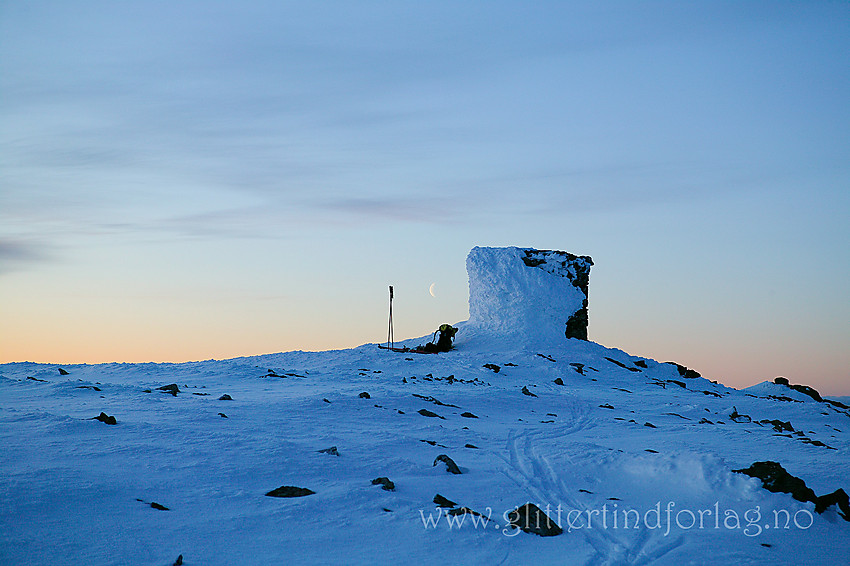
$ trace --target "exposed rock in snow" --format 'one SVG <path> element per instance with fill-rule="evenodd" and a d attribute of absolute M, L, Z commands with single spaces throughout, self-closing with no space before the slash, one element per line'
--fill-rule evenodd
<path fill-rule="evenodd" d="M 571 338 L 587 339 L 587 313 L 589 273 L 593 262 L 589 256 L 576 256 L 566 252 L 509 247 L 503 248 L 475 247 L 470 252 L 466 261 L 469 280 L 469 320 L 466 324 L 467 330 L 482 331 L 504 336 L 519 342 L 540 341 L 540 339 Z"/>
<path fill-rule="evenodd" d="M 532 503 L 527 503 L 510 512 L 508 516 L 511 525 L 524 531 L 530 533 L 545 537 L 559 535 L 563 532 L 562 528 L 536 505 Z"/>

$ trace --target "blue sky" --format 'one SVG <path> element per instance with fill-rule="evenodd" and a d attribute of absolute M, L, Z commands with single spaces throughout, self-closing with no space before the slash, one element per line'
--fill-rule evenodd
<path fill-rule="evenodd" d="M 386 285 L 396 285 L 396 337 L 418 336 L 467 317 L 465 255 L 474 245 L 520 245 L 591 255 L 590 339 L 637 354 L 681 362 L 736 387 L 783 375 L 833 393 L 850 394 L 850 262 L 846 221 L 850 213 L 850 4 L 844 2 L 355 2 L 36 2 L 0 4 L 0 356 L 3 361 L 172 361 L 357 345 L 386 337 Z"/>

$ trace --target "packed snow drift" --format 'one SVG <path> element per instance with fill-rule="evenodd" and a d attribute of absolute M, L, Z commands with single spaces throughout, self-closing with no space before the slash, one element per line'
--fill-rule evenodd
<path fill-rule="evenodd" d="M 453 351 L 437 354 L 398 353 L 367 344 L 350 350 L 288 353 L 190 363 L 69 365 L 22 363 L 0 364 L 0 438 L 5 449 L 0 465 L 0 564 L 158 565 L 261 564 L 844 564 L 850 531 L 841 502 L 823 498 L 850 487 L 850 409 L 787 384 L 767 382 L 741 392 L 716 383 L 683 366 L 644 358 L 565 335 L 569 320 L 586 307 L 589 258 L 517 249 L 476 248 L 470 255 L 470 321 L 460 324 Z M 816 496 L 807 500 L 764 487 L 795 482 L 781 478 L 763 480 L 743 472 L 757 462 L 775 462 Z"/>

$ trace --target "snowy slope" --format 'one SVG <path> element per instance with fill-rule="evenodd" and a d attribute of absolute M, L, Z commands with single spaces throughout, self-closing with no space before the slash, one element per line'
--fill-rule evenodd
<path fill-rule="evenodd" d="M 768 383 L 740 392 L 701 378 L 684 377 L 677 367 L 577 339 L 518 344 L 479 328 L 464 337 L 462 326 L 455 351 L 436 355 L 387 352 L 371 344 L 345 351 L 294 352 L 228 360 L 178 364 L 115 364 L 62 366 L 25 363 L 0 365 L 0 440 L 5 449 L 0 464 L 0 564 L 173 564 L 180 554 L 185 565 L 314 563 L 319 564 L 844 564 L 850 528 L 833 507 L 818 515 L 813 505 L 762 489 L 760 481 L 731 471 L 761 460 L 776 460 L 820 494 L 850 487 L 850 412 L 806 397 L 792 398 L 785 387 Z M 564 534 L 544 538 L 507 527 L 506 513 L 531 501 L 560 522 Z M 432 502 L 437 493 L 485 516 L 449 516 Z M 300 498 L 275 498 L 264 495 L 279 486 L 299 486 L 316 492 Z M 456 462 L 463 473 L 454 475 L 434 459 L 444 453 Z M 796 433 L 779 432 L 764 420 L 790 421 Z M 116 416 L 116 426 L 90 419 L 102 412 Z M 396 488 L 387 492 L 371 480 L 388 477 Z M 180 388 L 176 395 L 156 388 L 174 383 Z M 732 421 L 732 411 L 750 418 Z M 336 446 L 338 455 L 318 451 Z"/>

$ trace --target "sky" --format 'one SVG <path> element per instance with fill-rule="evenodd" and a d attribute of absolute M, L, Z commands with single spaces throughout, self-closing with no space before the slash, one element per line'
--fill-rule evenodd
<path fill-rule="evenodd" d="M 441 323 L 465 320 L 469 314 L 465 255 L 476 245 L 556 249 L 593 257 L 589 296 L 590 340 L 662 361 L 675 360 L 729 386 L 744 387 L 781 375 L 834 395 L 850 395 L 850 28 L 850 2 L 517 2 L 51 1 L 0 2 L 0 362 L 93 363 L 217 359 L 282 351 L 344 348 L 386 340 L 388 285 L 394 285 L 395 340 L 429 334 Z"/>

